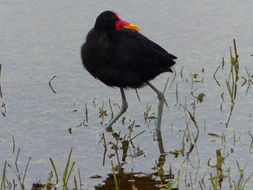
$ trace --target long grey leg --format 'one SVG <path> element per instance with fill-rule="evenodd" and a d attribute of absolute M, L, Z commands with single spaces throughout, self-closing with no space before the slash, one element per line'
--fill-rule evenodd
<path fill-rule="evenodd" d="M 155 92 L 157 95 L 159 100 L 158 109 L 157 121 L 156 126 L 156 130 L 159 131 L 160 131 L 161 127 L 162 114 L 163 110 L 163 106 L 165 101 L 164 94 L 155 88 L 150 82 L 146 82 L 146 84 L 152 88 Z"/>
<path fill-rule="evenodd" d="M 110 130 L 111 129 L 113 124 L 115 123 L 117 119 L 119 119 L 121 115 L 125 112 L 126 112 L 126 111 L 128 107 L 128 103 L 127 103 L 125 95 L 124 90 L 123 88 L 120 88 L 122 100 L 122 105 L 119 113 L 107 124 L 106 129 L 106 130 Z"/>

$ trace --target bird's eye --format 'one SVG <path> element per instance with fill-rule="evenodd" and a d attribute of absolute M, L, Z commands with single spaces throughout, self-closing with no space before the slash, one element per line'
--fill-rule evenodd
<path fill-rule="evenodd" d="M 119 20 L 118 18 L 114 17 L 113 21 L 116 22 Z"/>

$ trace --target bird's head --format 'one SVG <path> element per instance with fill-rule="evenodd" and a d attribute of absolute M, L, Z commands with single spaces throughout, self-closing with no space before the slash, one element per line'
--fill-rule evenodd
<path fill-rule="evenodd" d="M 119 16 L 117 12 L 113 11 L 104 11 L 97 17 L 96 22 L 94 28 L 97 29 L 111 31 L 115 30 L 117 31 L 121 29 L 121 28 L 125 28 L 136 31 L 139 31 L 140 29 L 139 27 L 133 24 L 129 23 L 126 21 L 122 20 Z"/>

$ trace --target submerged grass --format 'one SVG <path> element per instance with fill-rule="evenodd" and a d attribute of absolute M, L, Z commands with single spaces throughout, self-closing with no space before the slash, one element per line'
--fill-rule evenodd
<path fill-rule="evenodd" d="M 225 126 L 228 127 L 234 110 L 236 97 L 237 97 L 238 83 L 240 78 L 239 75 L 240 67 L 238 50 L 237 46 L 236 41 L 237 40 L 233 39 L 233 45 L 234 46 L 230 47 L 230 62 L 229 66 L 230 66 L 228 75 L 225 72 L 223 76 L 227 76 L 225 79 L 225 86 L 227 90 L 230 100 L 230 109 L 227 120 L 225 123 Z M 225 60 L 223 56 L 222 58 L 222 62 L 221 63 L 216 69 L 213 75 L 214 80 L 215 80 L 219 87 L 222 87 L 222 85 L 220 81 L 218 80 L 216 75 L 220 70 L 224 71 Z M 248 70 L 246 69 L 247 76 L 247 80 L 245 77 L 241 77 L 244 79 L 244 84 L 243 82 L 242 86 L 248 83 L 248 89 L 249 87 L 251 82 L 250 79 L 249 75 L 250 75 Z M 221 103 L 220 108 L 222 111 L 222 105 Z M 224 103 L 224 98 L 222 96 L 222 98 Z M 248 90 L 247 88 L 246 95 Z M 221 95 L 223 96 L 225 94 Z"/>
<path fill-rule="evenodd" d="M 239 77 L 239 59 L 238 61 L 239 56 L 237 50 L 236 42 L 234 38 L 233 41 L 233 51 L 232 50 L 231 46 L 230 49 L 230 72 L 228 77 L 229 78 L 225 80 L 228 92 L 230 97 L 231 103 L 231 105 L 229 115 L 226 123 L 226 127 L 228 127 L 232 114 L 234 109 L 235 101 L 237 94 L 237 88 Z"/>

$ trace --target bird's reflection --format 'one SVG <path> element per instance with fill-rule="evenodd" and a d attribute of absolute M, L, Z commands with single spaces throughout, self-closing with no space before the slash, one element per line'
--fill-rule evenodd
<path fill-rule="evenodd" d="M 164 148 L 163 141 L 162 137 L 161 130 L 156 130 L 155 136 L 156 134 L 156 140 L 158 144 L 158 149 L 159 147 L 160 154 L 164 154 L 165 153 Z"/>
<path fill-rule="evenodd" d="M 136 187 L 137 189 L 154 190 L 160 189 L 164 186 L 161 184 L 168 184 L 169 181 L 174 180 L 174 175 L 170 175 L 170 174 L 163 175 L 162 182 L 160 179 L 157 173 L 143 174 L 145 173 L 137 173 L 131 172 L 133 173 L 127 173 L 123 171 L 125 170 L 120 170 L 117 174 L 117 179 L 120 183 L 119 184 L 119 189 L 129 190 L 133 190 L 133 187 Z M 102 190 L 115 189 L 115 184 L 114 177 L 112 173 L 110 173 L 104 182 L 104 184 L 102 184 L 95 186 L 95 190 Z M 178 188 L 170 188 L 173 190 L 178 190 Z"/>
<path fill-rule="evenodd" d="M 157 141 L 158 149 L 160 154 L 156 162 L 155 166 L 149 166 L 155 171 L 151 173 L 133 172 L 126 172 L 123 166 L 127 164 L 126 160 L 129 157 L 134 158 L 145 155 L 143 150 L 134 144 L 133 139 L 141 135 L 144 131 L 136 135 L 132 135 L 133 131 L 133 126 L 127 134 L 115 133 L 113 130 L 109 133 L 114 140 L 108 141 L 103 133 L 102 140 L 104 148 L 103 164 L 105 164 L 105 161 L 107 158 L 112 159 L 114 156 L 118 162 L 112 165 L 112 172 L 108 174 L 107 178 L 103 182 L 103 184 L 98 185 L 94 188 L 97 190 L 111 189 L 115 189 L 116 184 L 120 187 L 118 188 L 126 190 L 130 189 L 132 190 L 134 186 L 138 189 L 143 189 L 147 190 L 156 189 L 167 188 L 169 187 L 174 190 L 178 190 L 178 188 L 172 188 L 173 181 L 175 181 L 175 177 L 171 169 L 168 171 L 163 168 L 166 162 L 166 157 L 167 155 L 164 149 L 162 134 L 161 130 L 156 130 L 155 135 L 155 141 Z M 108 149 L 110 148 L 115 151 L 108 155 Z M 115 183 L 116 179 L 119 183 Z"/>

